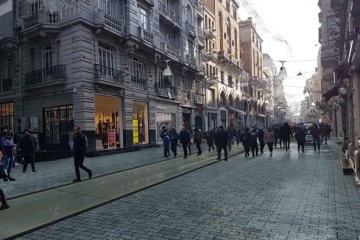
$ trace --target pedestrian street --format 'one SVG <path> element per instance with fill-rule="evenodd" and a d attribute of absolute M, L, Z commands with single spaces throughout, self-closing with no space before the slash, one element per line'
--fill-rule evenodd
<path fill-rule="evenodd" d="M 227 162 L 221 161 L 157 185 L 72 217 L 23 236 L 18 239 L 312 239 L 359 239 L 360 213 L 359 193 L 352 176 L 343 174 L 340 163 L 340 148 L 331 140 L 328 145 L 322 145 L 321 151 L 315 151 L 311 145 L 307 145 L 304 153 L 298 151 L 293 141 L 289 153 L 283 149 L 275 148 L 272 158 L 267 151 L 258 156 L 245 158 L 243 154 L 232 157 Z"/>

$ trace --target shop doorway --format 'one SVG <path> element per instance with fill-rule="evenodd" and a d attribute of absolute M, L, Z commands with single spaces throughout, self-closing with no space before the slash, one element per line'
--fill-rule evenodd
<path fill-rule="evenodd" d="M 133 114 L 133 144 L 148 144 L 149 142 L 149 137 L 148 118 L 148 107 L 147 103 L 143 102 L 138 102 L 134 101 L 132 104 Z"/>
<path fill-rule="evenodd" d="M 119 98 L 95 95 L 95 117 L 96 139 L 96 150 L 107 149 L 120 148 L 120 118 L 119 116 L 120 102 Z"/>

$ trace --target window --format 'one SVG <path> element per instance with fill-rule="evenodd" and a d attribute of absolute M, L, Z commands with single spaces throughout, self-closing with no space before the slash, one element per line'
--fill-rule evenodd
<path fill-rule="evenodd" d="M 141 26 L 145 31 L 150 32 L 150 23 L 149 18 L 148 11 L 142 8 L 140 8 L 140 16 Z"/>
<path fill-rule="evenodd" d="M 228 85 L 230 86 L 234 85 L 233 84 L 232 76 L 228 76 Z"/>
<path fill-rule="evenodd" d="M 113 17 L 113 8 L 114 8 L 113 4 L 111 0 L 99 0 L 99 4 L 100 4 L 99 8 L 101 8 L 105 14 L 110 16 Z"/>
<path fill-rule="evenodd" d="M 74 125 L 74 112 L 73 105 L 65 105 L 63 106 L 59 106 L 47 108 L 44 108 L 44 118 L 45 124 L 44 124 L 46 136 L 46 144 L 61 144 L 68 145 L 69 139 L 69 131 L 73 129 Z"/>
<path fill-rule="evenodd" d="M 113 49 L 107 46 L 100 44 L 99 45 L 99 57 L 100 73 L 104 75 L 110 75 L 114 72 L 112 71 L 114 68 L 114 56 Z"/>
<path fill-rule="evenodd" d="M 224 73 L 225 72 L 221 71 L 221 83 L 224 83 Z"/>
<path fill-rule="evenodd" d="M 6 128 L 9 130 L 14 130 L 14 103 L 12 102 L 8 102 L 10 103 L 4 103 L 0 104 L 0 125 L 2 128 Z"/>
<path fill-rule="evenodd" d="M 145 68 L 144 63 L 141 59 L 135 58 L 133 58 L 132 61 L 132 75 L 137 78 L 141 79 L 145 79 L 146 75 L 145 74 Z"/>
<path fill-rule="evenodd" d="M 192 14 L 192 9 L 189 4 L 188 6 L 187 4 L 187 20 L 191 25 L 193 23 Z"/>
<path fill-rule="evenodd" d="M 215 90 L 213 89 L 208 89 L 208 105 L 214 106 L 215 104 Z"/>
<path fill-rule="evenodd" d="M 50 45 L 48 46 L 43 47 L 42 52 L 42 58 L 43 62 L 42 67 L 45 69 L 51 69 L 52 65 L 52 49 Z"/>
<path fill-rule="evenodd" d="M 39 1 L 37 1 L 33 3 L 29 3 L 29 12 L 31 16 L 33 15 L 37 15 L 38 12 L 40 7 L 41 2 Z"/>
<path fill-rule="evenodd" d="M 236 7 L 233 6 L 233 17 L 236 21 L 237 19 L 237 11 Z"/>

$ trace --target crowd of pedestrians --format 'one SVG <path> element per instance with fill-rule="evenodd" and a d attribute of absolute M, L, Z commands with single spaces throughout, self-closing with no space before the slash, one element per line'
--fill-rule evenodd
<path fill-rule="evenodd" d="M 228 151 L 232 151 L 232 145 L 241 143 L 245 151 L 245 157 L 249 157 L 250 153 L 254 157 L 263 153 L 266 144 L 272 157 L 274 146 L 276 149 L 278 145 L 286 151 L 290 151 L 290 145 L 291 139 L 295 137 L 298 146 L 298 150 L 304 152 L 307 134 L 310 137 L 315 150 L 320 148 L 322 143 L 326 144 L 331 132 L 331 127 L 327 124 L 320 123 L 320 124 L 315 123 L 311 125 L 302 123 L 296 124 L 283 123 L 285 124 L 276 124 L 265 129 L 264 128 L 255 126 L 251 128 L 247 127 L 242 128 L 238 127 L 236 129 L 229 126 L 225 129 L 221 126 L 217 128 L 204 131 L 195 127 L 193 136 L 188 128 L 183 127 L 179 134 L 173 129 L 162 128 L 161 137 L 164 143 L 164 157 L 170 157 L 170 144 L 174 159 L 177 155 L 177 148 L 179 141 L 184 151 L 184 158 L 191 154 L 191 148 L 192 142 L 197 147 L 197 155 L 202 155 L 201 143 L 206 142 L 208 146 L 208 152 L 217 150 L 219 161 L 221 158 L 221 152 L 224 152 L 224 160 L 227 160 Z"/>

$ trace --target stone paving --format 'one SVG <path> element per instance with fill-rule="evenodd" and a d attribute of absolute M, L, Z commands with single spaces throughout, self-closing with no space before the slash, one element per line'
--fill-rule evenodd
<path fill-rule="evenodd" d="M 2 188 L 5 192 L 8 198 L 11 198 L 38 191 L 69 184 L 75 179 L 75 173 L 72 158 L 36 163 L 36 172 L 35 173 L 31 171 L 31 166 L 29 165 L 26 173 L 22 173 L 22 165 L 17 165 L 13 170 L 12 177 L 16 178 L 16 181 L 4 183 L 0 182 Z M 93 170 L 93 177 L 101 176 L 157 162 L 172 158 L 174 156 L 167 158 L 163 157 L 163 147 L 158 147 L 156 148 L 143 149 L 139 151 L 104 156 L 91 158 L 86 158 L 84 165 Z M 204 151 L 208 149 L 206 144 L 202 144 L 203 153 L 200 158 L 207 157 L 214 157 L 217 153 Z M 192 146 L 192 153 L 189 157 L 197 158 L 196 154 L 197 152 L 195 146 Z M 183 158 L 183 153 L 182 148 L 178 147 L 178 157 Z M 85 171 L 79 170 L 83 179 L 87 179 L 88 177 Z M 233 152 L 239 152 L 244 148 L 235 145 Z"/>
<path fill-rule="evenodd" d="M 358 239 L 360 235 L 360 205 L 358 189 L 355 184 L 353 176 L 343 175 L 340 164 L 339 147 L 330 142 L 330 146 L 323 145 L 320 152 L 314 151 L 311 146 L 307 146 L 305 153 L 298 153 L 293 146 L 290 152 L 275 148 L 274 156 L 270 157 L 268 152 L 253 158 L 244 158 L 243 154 L 230 158 L 228 162 L 222 161 L 131 195 L 39 230 L 18 239 L 164 239 L 310 239 Z"/>

